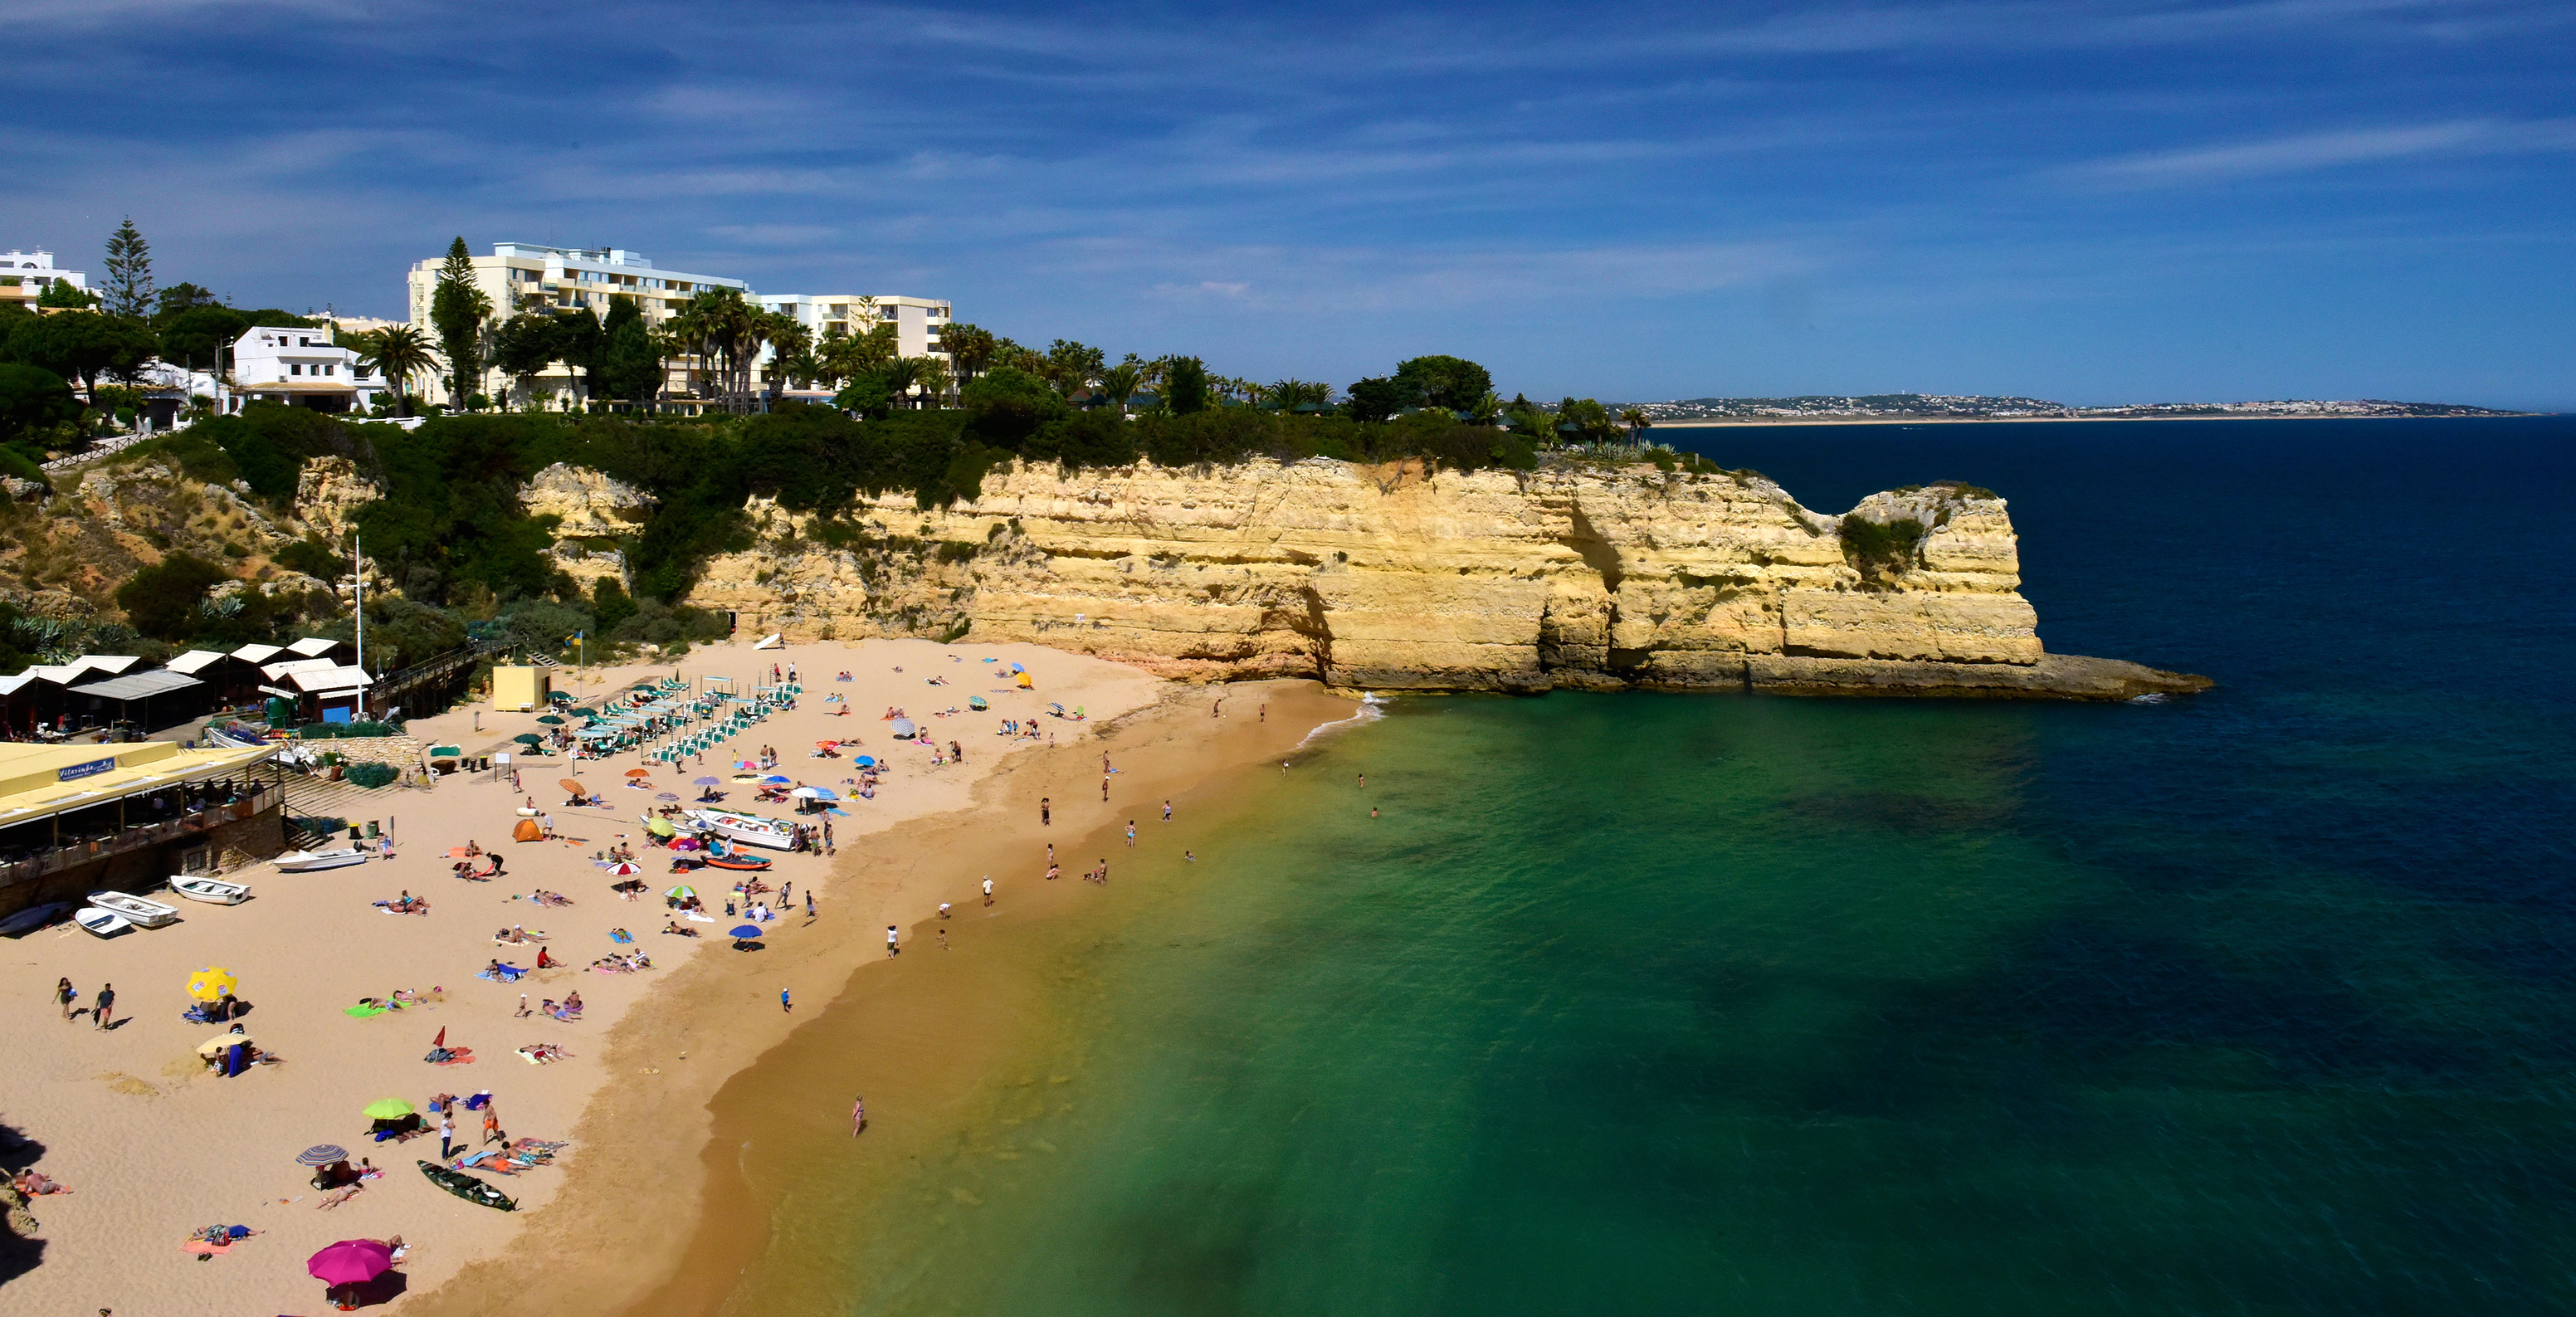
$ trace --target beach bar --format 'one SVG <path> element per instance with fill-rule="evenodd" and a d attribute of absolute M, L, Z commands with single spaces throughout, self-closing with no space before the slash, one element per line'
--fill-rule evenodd
<path fill-rule="evenodd" d="M 188 750 L 166 741 L 57 746 L 0 744 L 0 917 L 45 902 L 73 900 L 98 889 L 144 892 L 160 887 L 174 874 L 205 870 L 228 849 L 259 859 L 283 849 L 282 790 L 253 771 L 275 752 L 269 747 Z"/>
<path fill-rule="evenodd" d="M 532 666 L 502 665 L 492 669 L 492 706 L 496 711 L 513 712 L 529 712 L 547 704 L 550 696 L 550 680 L 546 671 Z"/>

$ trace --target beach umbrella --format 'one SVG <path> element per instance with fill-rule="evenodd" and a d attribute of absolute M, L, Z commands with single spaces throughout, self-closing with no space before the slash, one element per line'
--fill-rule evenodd
<path fill-rule="evenodd" d="M 765 931 L 758 926 L 751 924 L 744 924 L 738 926 L 729 932 L 728 936 L 740 939 L 755 939 L 763 936 Z"/>
<path fill-rule="evenodd" d="M 200 1056 L 223 1050 L 234 1044 L 248 1044 L 254 1040 L 246 1033 L 232 1033 L 228 1032 L 209 1039 L 199 1045 L 195 1050 Z"/>
<path fill-rule="evenodd" d="M 453 745 L 434 746 L 429 752 L 431 757 L 461 757 L 461 748 Z"/>
<path fill-rule="evenodd" d="M 696 895 L 695 889 L 691 886 L 683 884 L 670 889 L 665 892 L 666 897 L 679 900 L 686 900 Z"/>
<path fill-rule="evenodd" d="M 769 784 L 787 784 L 794 780 L 786 775 L 772 775 L 761 779 L 762 782 Z"/>
<path fill-rule="evenodd" d="M 533 746 L 542 743 L 544 738 L 534 733 L 523 733 L 512 738 L 516 743 Z"/>
<path fill-rule="evenodd" d="M 370 1104 L 361 1112 L 372 1120 L 397 1120 L 414 1113 L 415 1109 L 410 1103 L 398 1098 L 385 1098 Z"/>
<path fill-rule="evenodd" d="M 567 721 L 559 716 L 550 714 L 538 717 L 536 721 L 541 724 L 550 725 L 563 725 Z"/>
<path fill-rule="evenodd" d="M 238 978 L 228 968 L 208 967 L 198 971 L 190 977 L 186 990 L 188 995 L 202 1001 L 215 1001 L 238 986 Z"/>
<path fill-rule="evenodd" d="M 853 762 L 855 766 L 864 767 L 873 767 L 877 762 L 873 756 L 862 755 L 856 757 Z"/>
<path fill-rule="evenodd" d="M 674 793 L 663 792 L 656 795 L 656 799 L 663 801 L 678 801 L 682 798 Z"/>
<path fill-rule="evenodd" d="M 352 1239 L 334 1243 L 319 1251 L 308 1260 L 308 1274 L 332 1287 L 363 1284 L 374 1279 L 391 1268 L 393 1260 L 391 1250 L 381 1242 L 369 1239 Z"/>
<path fill-rule="evenodd" d="M 579 794 L 587 794 L 587 789 L 578 780 L 568 779 L 560 779 L 558 785 L 568 792 Z"/>
<path fill-rule="evenodd" d="M 344 1148 L 336 1145 L 316 1145 L 302 1152 L 296 1159 L 297 1164 L 310 1167 L 319 1167 L 348 1159 L 348 1154 Z"/>
<path fill-rule="evenodd" d="M 624 776 L 628 778 L 642 778 L 651 776 L 649 770 L 640 768 L 625 770 Z"/>
<path fill-rule="evenodd" d="M 822 789 L 809 786 L 800 786 L 791 791 L 789 795 L 804 799 L 812 799 L 822 794 Z"/>
<path fill-rule="evenodd" d="M 673 835 L 676 830 L 674 826 L 667 820 L 657 818 L 647 821 L 644 825 L 649 834 L 659 837 L 668 837 Z"/>
<path fill-rule="evenodd" d="M 620 861 L 607 866 L 607 873 L 618 876 L 629 876 L 642 872 L 642 865 L 627 861 Z"/>

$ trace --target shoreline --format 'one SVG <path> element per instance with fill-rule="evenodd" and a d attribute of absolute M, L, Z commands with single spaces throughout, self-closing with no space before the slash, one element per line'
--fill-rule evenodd
<path fill-rule="evenodd" d="M 2490 415 L 2458 416 L 2410 416 L 2402 415 L 2310 414 L 2127 416 L 1904 417 L 1766 417 L 1654 420 L 1647 429 L 1854 425 L 2057 424 L 2104 422 L 2297 421 L 2501 420 L 2551 416 L 2561 413 L 2502 412 Z"/>
<path fill-rule="evenodd" d="M 585 1112 L 561 1195 L 508 1243 L 407 1303 L 406 1313 L 470 1315 L 530 1304 L 581 1311 L 677 1312 L 714 1310 L 768 1236 L 741 1171 L 732 1115 L 747 1105 L 767 1113 L 770 1061 L 847 1001 L 884 985 L 883 925 L 895 922 L 914 954 L 934 954 L 933 911 L 945 899 L 967 920 L 982 914 L 977 885 L 987 871 L 997 878 L 997 915 L 1035 919 L 1098 893 L 1076 881 L 1075 850 L 1064 849 L 1065 878 L 1050 885 L 1029 861 L 1051 833 L 1061 846 L 1107 843 L 1107 832 L 1232 770 L 1291 754 L 1323 723 L 1351 718 L 1351 699 L 1307 680 L 1203 686 L 1165 683 L 1157 702 L 1100 725 L 1082 742 L 1007 763 L 982 779 L 968 807 L 906 821 L 846 842 L 834 868 L 835 916 L 756 957 L 702 956 L 620 1024 L 605 1048 L 613 1077 Z M 943 1035 L 892 1061 L 910 1071 L 949 1072 L 976 1042 Z M 1106 748 L 1120 767 L 1110 806 L 1098 802 L 1096 752 Z M 1040 795 L 1056 801 L 1056 824 L 1042 832 L 1034 817 Z M 777 1010 L 774 984 L 792 987 L 800 1009 L 790 1016 Z M 846 1120 L 846 1108 L 796 1112 L 797 1122 Z M 1208 716 L 1210 698 L 1228 705 L 1223 720 Z M 1267 701 L 1271 720 L 1243 717 Z M 872 1120 L 884 1122 L 894 1112 L 872 1105 Z"/>

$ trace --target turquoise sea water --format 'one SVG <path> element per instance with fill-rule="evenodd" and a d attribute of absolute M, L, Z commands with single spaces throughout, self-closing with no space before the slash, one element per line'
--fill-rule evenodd
<path fill-rule="evenodd" d="M 933 1155 L 858 1194 L 805 1185 L 792 1249 L 829 1255 L 826 1309 L 859 1313 L 1255 1314 L 1740 1312 L 1774 1314 L 2544 1313 L 2576 1310 L 2576 892 L 2570 892 L 2576 619 L 2558 570 L 2576 483 L 2576 426 L 2552 420 L 1720 432 L 1701 446 L 1828 509 L 1886 485 L 1966 477 L 2013 497 L 2031 593 L 2051 646 L 2212 673 L 2221 690 L 2164 704 L 2097 707 L 1648 695 L 1402 699 L 1163 833 L 1043 956 L 1052 1022 Z"/>

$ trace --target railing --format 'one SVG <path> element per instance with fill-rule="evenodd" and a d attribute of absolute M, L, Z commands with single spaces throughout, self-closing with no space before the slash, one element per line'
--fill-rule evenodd
<path fill-rule="evenodd" d="M 255 787 L 244 799 L 156 823 L 125 829 L 108 837 L 71 843 L 24 860 L 0 865 L 0 887 L 11 886 L 105 858 L 206 833 L 224 824 L 248 819 L 283 803 L 283 790 L 274 784 Z"/>

